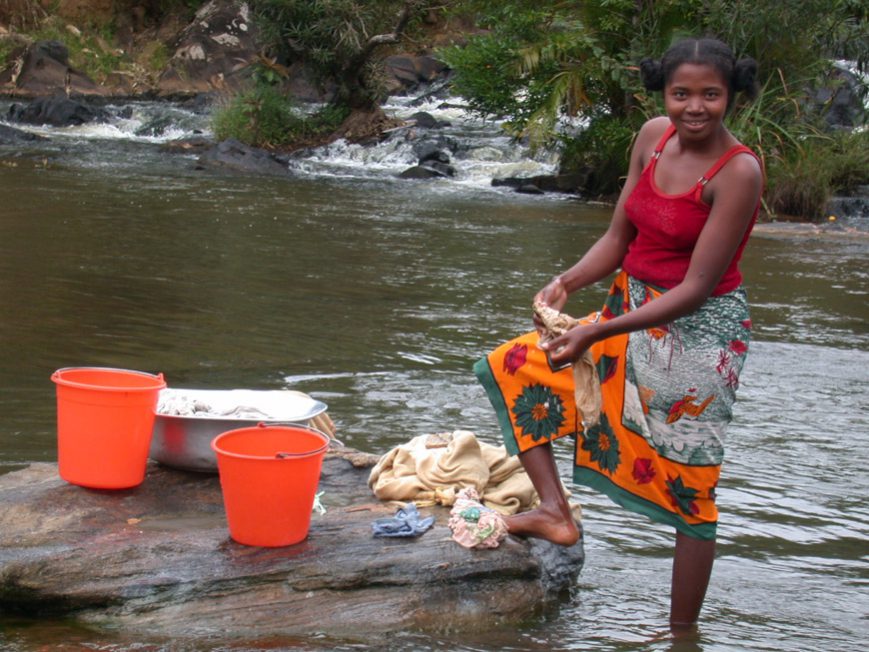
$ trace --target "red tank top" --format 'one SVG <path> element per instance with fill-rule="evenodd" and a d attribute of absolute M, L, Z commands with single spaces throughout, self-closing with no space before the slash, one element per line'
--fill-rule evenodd
<path fill-rule="evenodd" d="M 702 201 L 702 192 L 705 185 L 733 156 L 744 152 L 758 157 L 745 145 L 736 145 L 723 154 L 688 192 L 669 196 L 658 189 L 654 180 L 655 166 L 666 142 L 676 132 L 672 123 L 666 130 L 655 149 L 653 154 L 625 205 L 626 215 L 638 232 L 630 245 L 621 266 L 627 273 L 642 281 L 665 288 L 673 288 L 684 279 L 696 243 L 710 213 L 711 206 Z M 758 214 L 759 203 L 744 236 L 731 261 L 712 294 L 719 295 L 735 290 L 743 282 L 738 264 Z"/>

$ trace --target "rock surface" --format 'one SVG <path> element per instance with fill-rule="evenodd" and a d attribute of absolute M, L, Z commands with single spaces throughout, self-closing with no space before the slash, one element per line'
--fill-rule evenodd
<path fill-rule="evenodd" d="M 0 72 L 0 88 L 6 94 L 14 96 L 38 97 L 63 93 L 87 96 L 98 96 L 107 94 L 106 89 L 99 86 L 85 75 L 70 66 L 68 47 L 57 41 L 38 41 L 18 51 L 14 51 L 11 56 L 12 64 Z"/>
<path fill-rule="evenodd" d="M 553 602 L 573 583 L 584 561 L 582 542 L 570 548 L 509 537 L 495 550 L 468 550 L 451 541 L 446 507 L 424 508 L 421 513 L 436 515 L 436 526 L 417 539 L 384 539 L 372 537 L 371 521 L 394 512 L 396 507 L 376 502 L 366 484 L 374 456 L 348 451 L 326 457 L 319 489 L 328 512 L 313 515 L 308 539 L 294 546 L 270 549 L 241 546 L 228 537 L 218 476 L 180 472 L 153 464 L 140 488 L 121 491 L 96 491 L 69 485 L 58 477 L 56 465 L 41 463 L 0 477 L 0 613 L 65 616 L 83 624 L 132 633 L 158 632 L 171 637 L 215 636 L 244 637 L 271 635 L 302 636 L 316 634 L 369 640 L 407 629 L 443 631 L 480 630 L 527 618 Z"/>

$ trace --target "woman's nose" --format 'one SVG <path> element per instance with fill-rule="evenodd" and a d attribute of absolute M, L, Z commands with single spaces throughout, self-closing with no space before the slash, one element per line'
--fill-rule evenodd
<path fill-rule="evenodd" d="M 692 96 L 689 99 L 687 107 L 688 111 L 693 112 L 699 112 L 703 110 L 703 104 L 700 98 Z"/>

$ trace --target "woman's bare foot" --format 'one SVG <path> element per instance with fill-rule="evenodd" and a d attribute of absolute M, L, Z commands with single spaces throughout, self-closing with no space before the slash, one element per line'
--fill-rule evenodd
<path fill-rule="evenodd" d="M 509 516 L 505 518 L 509 533 L 517 535 L 543 539 L 562 546 L 570 546 L 576 543 L 580 537 L 580 531 L 572 516 L 565 517 L 559 509 L 552 510 L 541 504 L 539 508 Z"/>

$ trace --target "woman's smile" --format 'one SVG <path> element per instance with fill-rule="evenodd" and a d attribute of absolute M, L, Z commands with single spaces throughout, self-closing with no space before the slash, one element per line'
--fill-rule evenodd
<path fill-rule="evenodd" d="M 710 65 L 686 63 L 679 66 L 673 73 L 665 88 L 665 107 L 668 115 L 680 134 L 693 140 L 698 138 L 702 139 L 711 136 L 721 127 L 728 104 L 728 85 L 717 70 Z"/>

